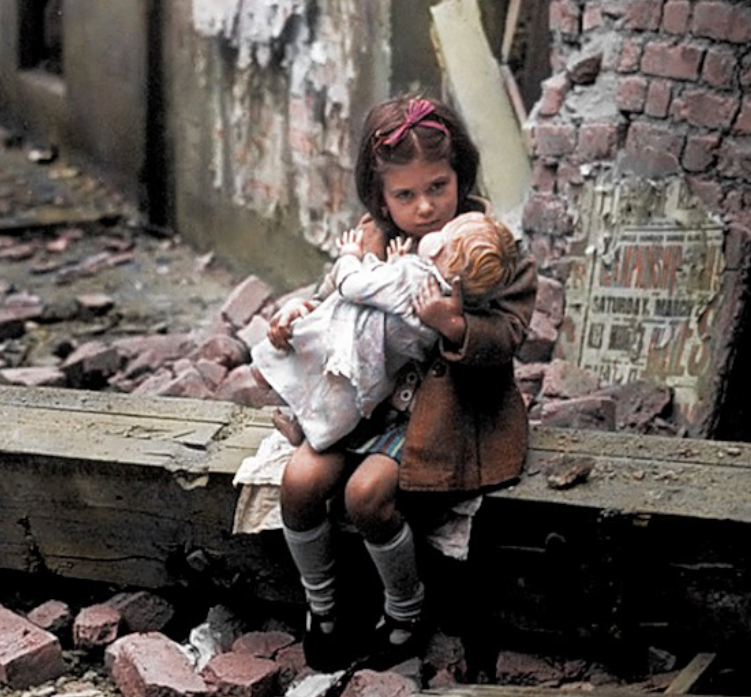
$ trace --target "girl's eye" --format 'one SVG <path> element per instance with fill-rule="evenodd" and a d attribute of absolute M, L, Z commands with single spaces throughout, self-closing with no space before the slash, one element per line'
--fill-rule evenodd
<path fill-rule="evenodd" d="M 431 185 L 430 189 L 432 193 L 439 193 L 444 190 L 446 186 L 446 182 L 444 181 L 438 181 L 440 182 L 435 182 Z"/>
<path fill-rule="evenodd" d="M 395 198 L 401 202 L 409 201 L 412 197 L 412 193 L 408 191 L 400 191 L 396 193 Z"/>

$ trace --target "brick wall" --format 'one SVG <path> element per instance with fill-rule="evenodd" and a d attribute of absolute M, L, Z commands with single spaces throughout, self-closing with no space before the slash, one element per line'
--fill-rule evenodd
<path fill-rule="evenodd" d="M 685 176 L 691 191 L 730 226 L 751 227 L 751 34 L 751 4 L 743 0 L 551 0 L 549 19 L 553 40 L 551 55 L 553 76 L 544 83 L 542 96 L 532 112 L 524 131 L 533 160 L 533 186 L 524 210 L 524 227 L 543 266 L 564 255 L 575 228 L 578 196 L 587 177 L 603 165 L 617 164 L 621 170 L 651 179 Z"/>

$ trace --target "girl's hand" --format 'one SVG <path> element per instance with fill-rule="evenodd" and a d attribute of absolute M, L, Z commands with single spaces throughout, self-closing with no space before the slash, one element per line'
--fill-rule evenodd
<path fill-rule="evenodd" d="M 314 309 L 314 305 L 310 302 L 299 299 L 291 299 L 271 318 L 267 332 L 267 337 L 272 345 L 276 348 L 282 350 L 289 350 L 291 347 L 289 342 L 292 335 L 292 322 L 295 320 L 308 314 Z"/>
<path fill-rule="evenodd" d="M 336 243 L 339 251 L 339 255 L 352 254 L 360 259 L 364 256 L 363 230 L 360 228 L 352 230 L 352 229 L 345 232 Z"/>
<path fill-rule="evenodd" d="M 391 262 L 407 254 L 412 249 L 412 238 L 397 237 L 391 240 L 390 239 L 387 249 L 387 262 Z"/>
<path fill-rule="evenodd" d="M 418 290 L 417 296 L 414 302 L 415 311 L 422 322 L 436 331 L 450 343 L 459 346 L 463 344 L 466 332 L 466 320 L 463 313 L 463 297 L 460 278 L 455 278 L 451 284 L 451 294 L 447 296 L 442 293 L 436 279 L 431 276 L 425 280 Z"/>

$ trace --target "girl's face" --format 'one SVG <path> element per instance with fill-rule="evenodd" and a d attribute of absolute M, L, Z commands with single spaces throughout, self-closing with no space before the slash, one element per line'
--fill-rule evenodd
<path fill-rule="evenodd" d="M 458 204 L 457 174 L 446 160 L 430 162 L 419 159 L 403 165 L 388 165 L 382 173 L 384 201 L 393 222 L 406 235 L 419 240 L 430 232 L 439 230 L 456 215 Z"/>

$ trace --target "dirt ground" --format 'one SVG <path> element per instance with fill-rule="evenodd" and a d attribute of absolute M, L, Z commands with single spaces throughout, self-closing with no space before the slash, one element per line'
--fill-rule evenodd
<path fill-rule="evenodd" d="M 209 253 L 202 255 L 175 237 L 141 226 L 138 212 L 102 182 L 57 160 L 48 163 L 34 161 L 34 151 L 24 147 L 0 147 L 0 298 L 12 294 L 37 297 L 45 310 L 42 318 L 28 323 L 24 337 L 0 340 L 1 367 L 47 366 L 56 364 L 65 346 L 75 346 L 94 339 L 195 330 L 210 323 L 232 289 L 243 277 L 218 265 Z M 113 306 L 99 317 L 95 309 L 83 313 L 79 298 L 93 295 L 94 304 L 103 302 L 102 293 Z"/>

